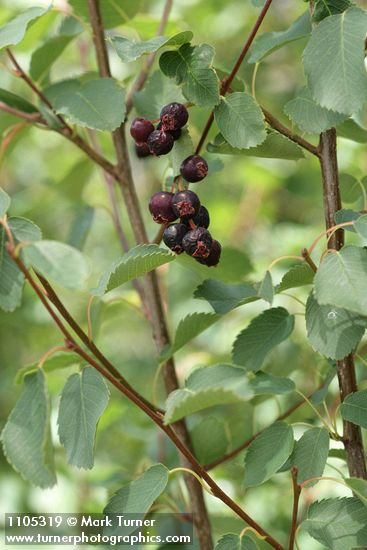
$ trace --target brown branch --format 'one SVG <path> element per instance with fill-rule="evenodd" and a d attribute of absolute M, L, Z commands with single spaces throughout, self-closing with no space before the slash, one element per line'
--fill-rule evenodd
<path fill-rule="evenodd" d="M 302 489 L 300 485 L 298 485 L 297 480 L 298 469 L 296 467 L 292 467 L 291 470 L 293 490 L 293 502 L 292 521 L 290 535 L 289 546 L 289 550 L 294 550 L 295 539 L 297 527 L 297 523 L 299 502 L 301 491 Z"/>
<path fill-rule="evenodd" d="M 313 261 L 307 248 L 303 248 L 301 252 L 302 257 L 303 257 L 306 262 L 314 272 L 315 274 L 317 271 L 317 267 L 315 263 Z"/>
<path fill-rule="evenodd" d="M 42 115 L 39 113 L 27 113 L 14 108 L 9 106 L 6 104 L 2 102 L 0 102 L 0 110 L 7 113 L 22 119 L 30 123 L 32 123 L 43 122 Z"/>
<path fill-rule="evenodd" d="M 323 186 L 324 209 L 326 228 L 329 229 L 335 225 L 335 215 L 337 211 L 341 209 L 341 204 L 337 157 L 336 131 L 334 128 L 322 133 L 320 137 L 319 152 Z M 351 476 L 367 479 L 367 474 L 362 435 L 360 427 L 350 422 L 343 420 L 343 442 L 345 447 L 349 472 Z M 337 368 L 341 402 L 350 394 L 358 390 L 356 379 L 355 365 L 353 355 L 351 354 L 341 360 L 337 361 Z M 344 230 L 340 229 L 331 235 L 327 242 L 328 249 L 340 250 L 344 245 Z"/>
<path fill-rule="evenodd" d="M 318 148 L 300 136 L 294 133 L 285 126 L 275 117 L 268 111 L 266 109 L 262 108 L 263 113 L 266 121 L 271 127 L 286 137 L 300 146 L 314 155 L 319 156 Z"/>
<path fill-rule="evenodd" d="M 150 70 L 154 62 L 156 56 L 156 52 L 155 52 L 148 55 L 145 61 L 145 63 L 140 73 L 136 79 L 130 91 L 127 95 L 126 104 L 126 114 L 128 115 L 132 109 L 133 103 L 134 94 L 142 89 L 149 75 Z M 162 15 L 159 26 L 156 36 L 160 36 L 163 34 L 168 21 L 172 6 L 174 0 L 166 0 Z"/>
<path fill-rule="evenodd" d="M 250 33 L 238 58 L 235 63 L 233 68 L 229 76 L 225 80 L 221 88 L 221 95 L 224 96 L 229 89 L 231 84 L 237 73 L 259 29 L 272 2 L 272 0 L 266 0 L 266 1 Z M 212 124 L 214 120 L 214 114 L 213 110 L 209 117 L 200 139 L 198 145 L 196 149 L 196 153 L 199 153 L 205 141 L 210 130 Z"/>

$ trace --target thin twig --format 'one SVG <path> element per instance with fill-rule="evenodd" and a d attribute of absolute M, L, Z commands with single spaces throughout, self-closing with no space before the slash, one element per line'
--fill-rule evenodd
<path fill-rule="evenodd" d="M 290 535 L 289 546 L 289 550 L 294 550 L 294 545 L 297 526 L 298 511 L 299 505 L 299 501 L 302 488 L 298 485 L 297 480 L 298 469 L 294 466 L 291 470 L 293 489 L 293 502 L 292 521 Z"/>
<path fill-rule="evenodd" d="M 43 122 L 42 116 L 41 114 L 36 112 L 34 113 L 27 113 L 14 108 L 9 106 L 2 102 L 0 102 L 0 110 L 7 113 L 22 119 L 30 123 Z"/>

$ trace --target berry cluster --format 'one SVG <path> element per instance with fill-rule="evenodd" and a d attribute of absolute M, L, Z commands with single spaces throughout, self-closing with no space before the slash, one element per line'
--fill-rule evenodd
<path fill-rule="evenodd" d="M 208 210 L 202 205 L 196 193 L 187 189 L 182 190 L 179 183 L 177 192 L 156 192 L 151 198 L 149 204 L 149 209 L 156 223 L 166 225 L 163 235 L 163 240 L 166 245 L 177 254 L 185 252 L 200 263 L 209 266 L 216 266 L 219 262 L 221 251 L 221 246 L 219 242 L 213 239 L 208 229 L 210 222 Z M 169 153 L 174 143 L 181 136 L 181 128 L 188 122 L 188 113 L 186 107 L 179 103 L 172 103 L 162 108 L 159 122 L 156 129 L 151 121 L 141 118 L 134 119 L 130 128 L 130 132 L 135 141 L 136 152 L 139 157 L 145 157 L 149 155 L 159 156 Z M 191 155 L 182 162 L 180 169 L 181 176 L 188 182 L 192 183 L 202 181 L 208 173 L 208 166 L 204 158 L 199 155 Z M 180 176 L 175 181 L 172 191 L 176 187 L 176 182 L 181 180 Z M 180 223 L 171 223 L 177 221 L 178 218 Z"/>

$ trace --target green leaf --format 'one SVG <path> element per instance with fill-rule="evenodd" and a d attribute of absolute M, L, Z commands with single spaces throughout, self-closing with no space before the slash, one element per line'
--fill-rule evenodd
<path fill-rule="evenodd" d="M 291 427 L 283 422 L 276 422 L 264 430 L 249 446 L 245 458 L 245 472 L 244 483 L 245 487 L 250 487 L 259 485 L 271 478 L 286 461 L 292 452 L 294 444 L 293 431 Z"/>
<path fill-rule="evenodd" d="M 32 54 L 30 66 L 30 75 L 32 79 L 42 84 L 46 81 L 51 66 L 59 57 L 74 37 L 75 35 L 70 36 L 60 36 L 52 37 L 36 50 Z"/>
<path fill-rule="evenodd" d="M 7 312 L 12 312 L 21 304 L 22 291 L 24 283 L 24 276 L 9 255 L 6 249 L 6 244 L 7 238 L 4 229 L 0 225 L 0 308 Z"/>
<path fill-rule="evenodd" d="M 163 47 L 170 46 L 180 46 L 191 41 L 193 36 L 192 31 L 185 31 L 177 34 L 170 38 L 162 36 L 157 36 L 149 40 L 140 42 L 136 42 L 123 37 L 116 36 L 111 38 L 111 41 L 118 55 L 123 62 L 129 62 L 134 61 L 142 56 L 142 55 L 156 52 Z"/>
<path fill-rule="evenodd" d="M 101 14 L 103 22 L 103 26 L 107 29 L 118 26 L 129 21 L 132 18 L 139 12 L 142 3 L 141 0 L 134 0 L 133 2 L 130 0 L 103 0 L 100 4 L 101 10 Z M 74 12 L 89 23 L 90 18 L 89 17 L 88 3 L 84 0 L 69 0 L 69 3 L 72 7 Z"/>
<path fill-rule="evenodd" d="M 266 138 L 265 126 L 262 111 L 252 96 L 243 92 L 231 93 L 228 97 L 221 97 L 220 102 L 214 109 L 214 116 L 221 133 L 226 141 L 233 147 L 243 149 L 254 147 L 262 143 Z"/>
<path fill-rule="evenodd" d="M 262 158 L 273 158 L 287 160 L 298 160 L 304 158 L 304 154 L 302 149 L 292 141 L 277 132 L 271 130 L 267 130 L 267 135 L 265 140 L 260 145 L 246 149 L 240 149 L 232 147 L 223 137 L 220 133 L 215 137 L 214 142 L 207 145 L 207 150 L 211 153 L 229 155 L 239 155 L 252 156 Z"/>
<path fill-rule="evenodd" d="M 194 153 L 194 146 L 191 137 L 187 128 L 184 128 L 181 133 L 180 139 L 176 140 L 174 144 L 173 148 L 170 154 L 171 163 L 172 163 L 173 176 L 180 175 L 180 168 L 181 164 L 186 158 Z"/>
<path fill-rule="evenodd" d="M 15 94 L 4 89 L 0 88 L 0 101 L 4 103 L 9 106 L 27 113 L 36 113 L 38 109 L 25 99 Z"/>
<path fill-rule="evenodd" d="M 347 139 L 354 141 L 358 143 L 367 143 L 367 131 L 358 124 L 352 119 L 348 119 L 342 123 L 337 126 L 337 132 L 338 136 Z"/>
<path fill-rule="evenodd" d="M 22 13 L 2 26 L 0 29 L 0 49 L 12 45 L 18 44 L 23 38 L 31 22 L 40 17 L 47 12 L 50 8 L 32 7 Z"/>
<path fill-rule="evenodd" d="M 359 212 L 354 211 L 350 209 L 342 209 L 338 211 L 337 211 L 334 217 L 335 221 L 335 224 L 339 224 L 343 223 L 357 220 L 361 215 Z M 355 230 L 353 226 L 347 226 L 343 229 L 347 231 L 355 232 Z"/>
<path fill-rule="evenodd" d="M 353 423 L 367 429 L 367 390 L 362 390 L 351 394 L 347 395 L 342 404 L 340 409 L 341 415 L 343 419 Z"/>
<path fill-rule="evenodd" d="M 42 370 L 45 372 L 52 372 L 61 369 L 70 367 L 74 365 L 78 365 L 81 360 L 80 356 L 70 351 L 66 352 L 62 352 L 60 351 L 49 356 L 46 360 L 42 365 Z M 15 384 L 21 384 L 27 374 L 35 372 L 39 369 L 39 362 L 35 362 L 18 370 L 15 377 Z"/>
<path fill-rule="evenodd" d="M 365 506 L 367 506 L 367 482 L 366 480 L 361 478 L 352 477 L 350 478 L 345 478 L 344 481 L 352 490 L 354 494 L 358 497 Z"/>
<path fill-rule="evenodd" d="M 247 283 L 239 284 L 227 284 L 219 281 L 208 279 L 198 286 L 194 293 L 194 297 L 198 299 L 203 299 L 209 302 L 212 307 L 217 314 L 224 314 L 239 306 L 255 301 L 259 299 L 256 291 L 253 285 Z"/>
<path fill-rule="evenodd" d="M 294 316 L 289 314 L 284 308 L 279 307 L 266 310 L 253 320 L 247 328 L 240 332 L 235 341 L 233 346 L 232 357 L 235 364 L 243 366 L 252 371 L 256 371 L 260 369 L 266 357 L 271 350 L 290 336 L 294 327 Z"/>
<path fill-rule="evenodd" d="M 12 217 L 8 219 L 8 224 L 14 237 L 17 242 L 24 242 L 37 241 L 42 239 L 42 233 L 39 227 L 30 220 L 22 217 Z"/>
<path fill-rule="evenodd" d="M 11 202 L 11 200 L 8 194 L 0 187 L 0 218 L 3 218 L 7 212 L 10 206 Z"/>
<path fill-rule="evenodd" d="M 1 435 L 4 453 L 8 461 L 25 479 L 42 488 L 51 487 L 56 483 L 50 437 L 49 418 L 49 404 L 44 375 L 40 368 L 35 373 L 29 374 L 24 378 L 24 386 L 17 402 L 9 417 Z"/>
<path fill-rule="evenodd" d="M 292 380 L 286 377 L 282 377 L 276 376 L 260 371 L 258 371 L 254 377 L 250 379 L 250 386 L 254 391 L 254 395 L 270 395 L 274 394 L 279 395 L 283 394 L 288 393 L 295 390 L 296 386 Z"/>
<path fill-rule="evenodd" d="M 273 52 L 287 44 L 304 37 L 308 36 L 312 30 L 309 10 L 308 10 L 300 16 L 297 20 L 293 22 L 287 30 L 278 32 L 267 32 L 258 37 L 254 42 L 252 46 L 248 62 L 251 63 L 257 63 Z"/>
<path fill-rule="evenodd" d="M 114 78 L 97 78 L 99 79 L 89 80 L 83 84 L 77 81 L 72 81 L 66 86 L 60 87 L 54 100 L 53 105 L 57 113 L 62 114 L 69 118 L 72 122 L 81 126 L 103 131 L 111 131 L 120 126 L 124 119 L 126 110 L 124 90 L 120 86 Z"/>
<path fill-rule="evenodd" d="M 85 286 L 86 280 L 89 274 L 89 268 L 83 256 L 78 250 L 60 242 L 54 241 L 43 240 L 34 243 L 22 249 L 22 255 L 25 261 L 31 265 L 44 276 L 53 280 L 66 288 L 75 289 L 81 289 Z"/>
<path fill-rule="evenodd" d="M 164 77 L 161 71 L 156 71 L 150 77 L 142 91 L 135 93 L 133 100 L 134 102 L 134 106 L 138 114 L 152 120 L 158 118 L 162 109 L 162 105 L 166 105 L 174 101 L 184 103 L 185 99 L 182 94 L 181 88 L 176 85 L 172 80 Z"/>
<path fill-rule="evenodd" d="M 298 264 L 289 269 L 282 278 L 281 283 L 277 287 L 275 292 L 279 293 L 289 289 L 301 287 L 307 285 L 312 284 L 314 279 L 314 272 L 306 262 L 301 263 L 303 264 Z"/>
<path fill-rule="evenodd" d="M 215 106 L 219 101 L 219 80 L 214 70 L 211 65 L 214 55 L 214 48 L 207 44 L 202 44 L 194 47 L 189 44 L 184 44 L 177 51 L 173 50 L 165 52 L 160 56 L 159 64 L 162 71 L 165 75 L 171 78 L 175 78 L 177 84 L 182 86 L 182 90 L 185 97 L 190 101 L 202 107 Z"/>
<path fill-rule="evenodd" d="M 362 195 L 362 186 L 359 180 L 350 174 L 344 173 L 339 174 L 339 185 L 343 203 L 355 203 Z"/>
<path fill-rule="evenodd" d="M 348 246 L 337 252 L 329 253 L 324 259 L 319 267 L 315 277 L 315 295 L 316 299 L 320 305 L 331 305 L 349 310 L 364 316 L 367 310 L 367 296 L 366 292 L 367 284 L 367 250 L 354 246 Z"/>
<path fill-rule="evenodd" d="M 363 239 L 367 239 L 367 215 L 363 215 L 354 221 L 353 226 L 355 230 Z"/>
<path fill-rule="evenodd" d="M 355 350 L 363 335 L 367 326 L 367 318 L 352 313 L 344 309 L 328 305 L 319 305 L 311 293 L 306 304 L 306 325 L 308 337 L 314 350 L 327 357 L 337 360 L 342 359 Z"/>
<path fill-rule="evenodd" d="M 305 132 L 318 134 L 337 125 L 345 120 L 346 115 L 335 112 L 322 107 L 314 100 L 310 91 L 307 87 L 303 87 L 296 97 L 285 105 L 284 111 L 299 128 Z"/>
<path fill-rule="evenodd" d="M 61 395 L 58 417 L 58 432 L 61 444 L 65 447 L 68 463 L 80 468 L 91 469 L 94 464 L 94 448 L 97 425 L 99 420 L 107 406 L 109 398 L 109 391 L 103 377 L 93 367 L 85 367 L 81 373 L 76 373 L 70 376 L 67 381 Z"/>
<path fill-rule="evenodd" d="M 303 529 L 307 531 L 309 535 L 331 550 L 345 550 L 349 549 L 362 548 L 367 545 L 367 514 L 366 509 L 362 502 L 357 498 L 336 498 L 334 499 L 327 499 L 319 502 L 315 502 L 309 507 L 307 520 L 302 523 Z"/>
<path fill-rule="evenodd" d="M 103 275 L 97 288 L 93 290 L 93 294 L 98 295 L 102 295 L 118 287 L 127 282 L 142 276 L 162 265 L 174 260 L 175 256 L 173 253 L 154 244 L 138 245 L 122 256 L 122 258 L 114 263 L 110 269 Z"/>
<path fill-rule="evenodd" d="M 266 301 L 267 301 L 271 306 L 274 298 L 274 289 L 271 275 L 269 271 L 268 272 L 267 270 L 264 278 L 260 283 L 258 290 L 258 296 Z"/>
<path fill-rule="evenodd" d="M 304 68 L 312 95 L 320 106 L 342 113 L 351 114 L 359 110 L 365 101 L 367 88 L 367 77 L 364 62 L 364 43 L 367 26 L 367 13 L 357 8 L 351 8 L 341 14 L 333 15 L 325 19 L 313 30 L 311 38 L 304 52 Z"/>
<path fill-rule="evenodd" d="M 105 508 L 103 513 L 107 515 L 114 514 L 138 514 L 144 515 L 148 512 L 152 505 L 163 492 L 167 486 L 169 473 L 166 467 L 161 464 L 156 464 L 148 469 L 140 476 L 136 480 L 132 481 L 117 491 L 110 500 Z M 132 531 L 136 530 L 136 526 L 131 526 Z"/>
<path fill-rule="evenodd" d="M 181 320 L 177 328 L 175 336 L 172 345 L 162 351 L 160 359 L 162 361 L 166 361 L 189 342 L 208 328 L 221 318 L 221 316 L 213 313 L 194 313 L 188 315 Z"/>
<path fill-rule="evenodd" d="M 335 377 L 337 373 L 335 361 L 332 365 L 330 360 L 331 366 L 326 377 L 323 382 L 321 387 L 313 393 L 310 400 L 315 405 L 320 405 L 325 399 L 329 389 L 331 383 Z"/>
<path fill-rule="evenodd" d="M 95 209 L 89 206 L 85 206 L 80 209 L 78 209 L 75 215 L 73 222 L 71 226 L 69 235 L 68 240 L 68 244 L 82 251 L 84 247 L 95 218 Z"/>
<path fill-rule="evenodd" d="M 231 365 L 221 364 L 199 368 L 192 372 L 186 382 L 184 389 L 175 390 L 169 394 L 166 404 L 165 423 L 169 424 L 189 415 L 212 406 L 248 401 L 254 394 L 250 386 L 247 375 L 243 369 Z"/>
<path fill-rule="evenodd" d="M 328 431 L 324 428 L 311 428 L 304 433 L 300 439 L 296 442 L 293 454 L 293 465 L 298 469 L 297 478 L 299 485 L 310 478 L 322 476 L 328 456 L 329 448 L 329 436 Z"/>
<path fill-rule="evenodd" d="M 313 22 L 318 22 L 328 16 L 344 12 L 348 8 L 352 5 L 350 0 L 316 0 L 313 11 L 312 18 Z"/>
<path fill-rule="evenodd" d="M 208 464 L 221 457 L 226 453 L 229 443 L 225 427 L 224 422 L 212 416 L 207 416 L 197 424 L 195 426 L 191 431 L 191 438 L 195 455 L 201 464 Z"/>
<path fill-rule="evenodd" d="M 247 535 L 242 537 L 239 535 L 229 533 L 231 534 L 226 534 L 222 536 L 217 543 L 214 550 L 258 550 L 257 544 Z"/>

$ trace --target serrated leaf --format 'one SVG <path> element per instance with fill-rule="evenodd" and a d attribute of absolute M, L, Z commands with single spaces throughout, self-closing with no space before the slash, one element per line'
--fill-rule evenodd
<path fill-rule="evenodd" d="M 172 345 L 162 351 L 160 359 L 161 361 L 165 361 L 171 357 L 189 342 L 208 328 L 221 318 L 221 316 L 213 313 L 194 313 L 188 315 L 183 319 L 180 322 L 177 328 L 175 336 Z"/>
<path fill-rule="evenodd" d="M 32 7 L 22 13 L 2 26 L 0 29 L 0 49 L 12 45 L 18 44 L 23 38 L 31 22 L 45 14 L 50 8 Z"/>
<path fill-rule="evenodd" d="M 337 252 L 329 253 L 324 259 L 319 267 L 315 277 L 315 295 L 316 299 L 320 305 L 333 305 L 353 312 L 365 316 L 367 309 L 367 296 L 366 292 L 367 284 L 367 250 L 354 246 L 348 246 Z"/>
<path fill-rule="evenodd" d="M 309 535 L 331 550 L 345 550 L 349 549 L 362 548 L 367 545 L 367 512 L 366 508 L 358 498 L 336 498 L 315 502 L 309 507 L 307 520 L 302 523 L 303 529 L 307 531 Z"/>
<path fill-rule="evenodd" d="M 80 356 L 72 352 L 62 352 L 60 351 L 49 356 L 43 364 L 41 369 L 45 372 L 53 372 L 53 371 L 69 367 L 73 365 L 78 365 L 81 360 Z M 38 370 L 39 366 L 39 362 L 35 362 L 31 364 L 21 368 L 17 372 L 14 380 L 15 384 L 22 384 L 24 377 L 28 374 Z"/>
<path fill-rule="evenodd" d="M 298 485 L 309 479 L 321 476 L 323 474 L 328 456 L 329 448 L 329 436 L 328 431 L 324 428 L 311 428 L 304 433 L 300 439 L 296 442 L 293 454 L 293 465 L 298 469 L 297 478 Z M 308 487 L 312 485 L 309 483 Z"/>
<path fill-rule="evenodd" d="M 193 36 L 192 31 L 183 31 L 169 38 L 162 36 L 157 36 L 149 40 L 140 42 L 136 42 L 123 37 L 116 36 L 111 38 L 111 41 L 118 55 L 123 62 L 129 62 L 134 61 L 142 56 L 142 55 L 156 52 L 163 47 L 170 46 L 180 46 L 191 41 Z"/>
<path fill-rule="evenodd" d="M 175 256 L 173 253 L 154 244 L 138 245 L 122 256 L 122 258 L 114 263 L 110 269 L 103 275 L 97 288 L 93 290 L 93 294 L 98 295 L 102 295 L 127 282 L 142 276 L 162 265 L 174 260 Z"/>
<path fill-rule="evenodd" d="M 273 158 L 287 160 L 298 160 L 304 158 L 304 154 L 301 148 L 296 144 L 287 138 L 275 131 L 267 130 L 267 135 L 265 140 L 260 145 L 246 149 L 240 149 L 232 147 L 224 138 L 220 133 L 215 137 L 214 142 L 207 145 L 208 152 L 212 153 L 228 155 L 239 155 L 252 156 L 262 158 Z"/>
<path fill-rule="evenodd" d="M 30 77 L 41 84 L 45 82 L 51 66 L 55 62 L 75 36 L 74 34 L 70 36 L 57 36 L 49 39 L 32 54 L 30 66 Z"/>
<path fill-rule="evenodd" d="M 285 105 L 284 111 L 299 128 L 304 131 L 310 133 L 320 133 L 339 124 L 344 121 L 347 115 L 335 112 L 322 107 L 314 100 L 310 91 L 307 87 L 303 87 L 296 97 Z"/>
<path fill-rule="evenodd" d="M 339 224 L 343 223 L 357 220 L 361 215 L 359 212 L 354 211 L 350 209 L 341 209 L 335 213 L 334 220 L 335 220 L 335 224 Z M 355 230 L 353 226 L 347 226 L 343 229 L 347 231 L 355 232 Z"/>
<path fill-rule="evenodd" d="M 209 302 L 217 314 L 224 314 L 239 306 L 255 301 L 259 299 L 257 292 L 253 285 L 247 283 L 239 284 L 227 284 L 219 281 L 208 279 L 198 286 L 194 293 L 194 297 L 198 299 L 203 299 Z"/>
<path fill-rule="evenodd" d="M 94 447 L 97 425 L 99 420 L 107 406 L 109 398 L 109 391 L 103 377 L 93 367 L 85 367 L 81 373 L 76 373 L 70 376 L 67 381 L 61 395 L 58 417 L 58 432 L 61 444 L 64 446 L 68 463 L 80 468 L 91 469 L 94 464 Z"/>
<path fill-rule="evenodd" d="M 271 275 L 269 271 L 266 271 L 265 277 L 263 279 L 260 283 L 258 290 L 258 296 L 269 303 L 271 306 L 274 298 L 274 289 Z"/>
<path fill-rule="evenodd" d="M 316 0 L 313 10 L 312 19 L 314 22 L 318 22 L 327 17 L 334 14 L 341 13 L 352 5 L 350 0 Z"/>
<path fill-rule="evenodd" d="M 367 390 L 362 390 L 354 393 L 350 394 L 346 397 L 341 405 L 340 412 L 343 419 L 367 429 Z"/>
<path fill-rule="evenodd" d="M 120 126 L 124 119 L 126 110 L 124 90 L 120 86 L 114 78 L 99 78 L 82 83 L 75 80 L 64 86 L 59 88 L 56 95 L 54 86 L 53 91 L 56 97 L 53 102 L 54 109 L 59 114 L 65 115 L 72 122 L 81 126 L 103 131 L 111 131 Z"/>
<path fill-rule="evenodd" d="M 187 128 L 183 128 L 180 138 L 174 142 L 173 148 L 170 154 L 171 164 L 172 164 L 173 176 L 180 175 L 180 167 L 182 163 L 186 158 L 194 153 L 194 146 L 191 137 Z"/>
<path fill-rule="evenodd" d="M 130 0 L 103 0 L 100 4 L 102 21 L 104 28 L 110 29 L 108 28 L 116 27 L 127 22 L 139 12 L 142 3 L 141 0 L 134 0 L 133 2 Z M 74 12 L 89 23 L 90 18 L 89 16 L 88 3 L 84 0 L 69 0 L 69 3 L 72 7 Z"/>
<path fill-rule="evenodd" d="M 7 238 L 3 227 L 0 225 L 0 308 L 7 312 L 12 312 L 21 304 L 22 291 L 24 283 L 24 276 L 9 255 L 6 249 L 6 244 Z"/>
<path fill-rule="evenodd" d="M 354 494 L 358 497 L 365 506 L 367 506 L 367 482 L 366 480 L 361 478 L 352 477 L 350 478 L 345 478 L 344 481 L 352 490 Z"/>
<path fill-rule="evenodd" d="M 201 464 L 208 464 L 221 457 L 226 453 L 229 443 L 228 436 L 225 427 L 224 422 L 212 416 L 208 416 L 200 421 L 191 431 L 190 433 L 195 455 Z"/>
<path fill-rule="evenodd" d="M 214 113 L 215 119 L 221 133 L 227 142 L 233 147 L 243 149 L 254 147 L 262 143 L 266 138 L 265 126 L 262 111 L 252 96 L 246 93 L 237 92 L 231 94 L 227 97 L 221 97 L 219 105 L 215 106 Z"/>
<path fill-rule="evenodd" d="M 3 218 L 7 212 L 10 206 L 11 202 L 11 200 L 8 194 L 0 187 L 0 218 Z"/>
<path fill-rule="evenodd" d="M 250 325 L 238 334 L 233 346 L 232 357 L 234 363 L 245 367 L 249 370 L 256 371 L 260 369 L 269 352 L 276 346 L 289 337 L 293 330 L 294 326 L 294 316 L 289 314 L 284 308 L 278 307 L 267 310 L 251 321 Z"/>
<path fill-rule="evenodd" d="M 248 401 L 254 394 L 247 377 L 243 369 L 230 365 L 222 364 L 196 369 L 189 377 L 186 382 L 184 389 L 175 390 L 169 394 L 166 404 L 165 423 L 169 424 L 196 412 L 213 406 L 239 402 L 244 401 Z"/>
<path fill-rule="evenodd" d="M 286 377 L 282 377 L 276 376 L 260 371 L 258 371 L 254 377 L 250 379 L 250 386 L 254 391 L 254 395 L 264 395 L 268 394 L 270 395 L 274 394 L 279 395 L 283 394 L 288 393 L 295 390 L 296 386 L 292 380 Z"/>
<path fill-rule="evenodd" d="M 229 533 L 222 536 L 217 543 L 214 550 L 258 550 L 258 546 L 250 537 L 246 535 L 241 537 L 240 535 L 234 534 Z"/>
<path fill-rule="evenodd" d="M 320 106 L 342 113 L 351 114 L 359 110 L 365 101 L 367 88 L 367 77 L 364 62 L 364 43 L 367 27 L 367 13 L 360 9 L 353 7 L 340 14 L 333 15 L 325 19 L 314 28 L 311 38 L 304 52 L 304 68 L 312 95 Z"/>
<path fill-rule="evenodd" d="M 63 243 L 55 241 L 42 240 L 25 247 L 22 250 L 22 255 L 25 261 L 38 271 L 45 277 L 53 280 L 66 288 L 75 289 L 81 289 L 85 286 L 86 280 L 89 274 L 89 268 L 83 255 L 76 249 Z"/>
<path fill-rule="evenodd" d="M 363 335 L 367 326 L 367 318 L 352 313 L 344 309 L 333 306 L 325 305 L 320 306 L 311 293 L 306 304 L 306 325 L 308 337 L 314 350 L 327 357 L 337 360 L 342 359 L 355 350 Z"/>
<path fill-rule="evenodd" d="M 0 88 L 0 102 L 2 102 L 9 106 L 27 113 L 36 113 L 38 109 L 25 99 L 11 92 L 4 89 Z"/>
<path fill-rule="evenodd" d="M 303 264 L 298 264 L 289 269 L 289 270 L 283 277 L 280 283 L 276 288 L 276 292 L 279 293 L 289 289 L 301 287 L 307 285 L 312 284 L 314 279 L 314 272 L 306 262 L 301 263 Z"/>
<path fill-rule="evenodd" d="M 49 419 L 49 404 L 44 375 L 40 368 L 35 373 L 29 374 L 25 377 L 23 390 L 16 404 L 9 417 L 1 435 L 4 453 L 9 463 L 26 479 L 32 483 L 43 488 L 52 487 L 56 482 L 50 438 Z"/>
<path fill-rule="evenodd" d="M 264 430 L 249 446 L 245 458 L 245 472 L 244 483 L 245 487 L 250 487 L 259 485 L 271 478 L 285 462 L 292 452 L 294 444 L 293 431 L 291 427 L 283 422 L 276 422 Z"/>
<path fill-rule="evenodd" d="M 214 48 L 207 44 L 202 44 L 198 46 L 192 46 L 189 44 L 183 44 L 177 51 L 173 50 L 165 52 L 160 56 L 159 64 L 162 71 L 165 75 L 171 78 L 175 78 L 177 84 L 182 86 L 183 93 L 186 98 L 201 107 L 216 105 L 219 101 L 219 80 L 214 70 L 211 65 L 214 55 Z"/>
<path fill-rule="evenodd" d="M 308 10 L 293 22 L 287 30 L 278 32 L 267 32 L 256 38 L 252 46 L 248 62 L 251 63 L 257 63 L 273 52 L 287 44 L 304 37 L 308 36 L 312 30 L 310 14 Z"/>
<path fill-rule="evenodd" d="M 143 90 L 135 94 L 133 99 L 135 108 L 138 114 L 152 120 L 158 118 L 162 109 L 162 105 L 166 105 L 172 102 L 177 102 L 184 103 L 185 99 L 180 88 L 170 79 L 165 78 L 161 72 L 162 71 L 156 71 L 151 76 L 147 82 Z"/>

